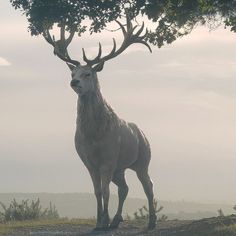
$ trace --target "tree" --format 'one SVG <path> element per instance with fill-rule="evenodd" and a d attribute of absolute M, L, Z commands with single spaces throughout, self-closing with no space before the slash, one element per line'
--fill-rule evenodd
<path fill-rule="evenodd" d="M 135 20 L 139 16 L 146 20 L 148 19 L 154 23 L 155 29 L 149 29 L 144 41 L 160 47 L 167 43 L 171 43 L 180 37 L 190 33 L 195 26 L 199 24 L 207 24 L 212 28 L 221 24 L 231 27 L 232 31 L 236 32 L 236 0 L 195 0 L 191 1 L 187 0 L 101 0 L 16 0 L 10 0 L 15 9 L 21 9 L 27 18 L 29 23 L 29 30 L 33 36 L 43 34 L 46 30 L 50 30 L 55 24 L 59 27 L 65 26 L 65 31 L 71 32 L 75 31 L 80 35 L 87 30 L 92 34 L 99 32 L 105 29 L 108 23 L 119 19 L 128 14 L 131 20 Z"/>
<path fill-rule="evenodd" d="M 209 21 L 213 21 L 211 22 L 216 23 L 216 27 L 219 23 L 223 23 L 226 27 L 230 27 L 230 28 L 232 32 L 236 32 L 236 1 L 234 0 L 201 0 L 202 3 L 201 8 L 201 13 L 206 16 L 207 16 L 208 20 Z"/>
<path fill-rule="evenodd" d="M 54 54 L 67 63 L 71 70 L 71 65 L 77 66 L 81 63 L 71 59 L 67 49 L 73 38 L 76 32 L 80 37 L 85 31 L 89 31 L 91 34 L 103 31 L 107 26 L 107 24 L 114 21 L 118 23 L 119 27 L 117 30 L 122 30 L 124 37 L 124 41 L 119 50 L 116 50 L 116 43 L 113 39 L 113 48 L 111 53 L 112 57 L 119 55 L 122 52 L 130 45 L 134 43 L 141 43 L 147 46 L 151 52 L 150 44 L 162 47 L 165 43 L 170 44 L 178 38 L 190 33 L 197 24 L 207 24 L 211 29 L 222 24 L 231 27 L 232 31 L 236 32 L 236 0 L 196 0 L 192 1 L 186 0 L 122 0 L 118 1 L 114 0 L 48 0 L 9 0 L 16 9 L 21 9 L 28 19 L 29 25 L 29 30 L 32 35 L 43 35 L 46 41 L 54 47 Z M 144 22 L 139 30 L 137 30 L 138 23 L 134 28 L 131 21 L 137 21 L 140 17 L 146 20 L 153 21 L 154 29 L 146 29 L 146 33 L 141 36 L 144 28 Z M 55 26 L 60 27 L 60 39 L 56 40 L 49 31 Z M 109 59 L 106 57 L 101 57 L 101 46 L 99 43 L 99 53 L 95 61 L 99 59 Z M 121 23 L 119 18 L 126 18 L 126 24 Z M 88 61 L 83 50 L 83 58 L 86 63 Z M 66 32 L 70 34 L 66 39 Z"/>

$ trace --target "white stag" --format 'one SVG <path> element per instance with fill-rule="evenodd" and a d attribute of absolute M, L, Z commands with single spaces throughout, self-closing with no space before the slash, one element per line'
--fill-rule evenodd
<path fill-rule="evenodd" d="M 125 170 L 128 168 L 135 171 L 139 180 L 140 180 L 148 200 L 149 208 L 149 221 L 148 228 L 153 229 L 156 224 L 156 218 L 153 200 L 153 185 L 148 173 L 148 168 L 151 156 L 150 147 L 148 142 L 142 131 L 133 123 L 128 123 L 118 117 L 109 105 L 104 100 L 101 93 L 97 76 L 97 73 L 103 69 L 104 62 L 119 55 L 130 45 L 136 43 L 140 43 L 146 45 L 151 52 L 150 46 L 144 41 L 145 36 L 140 36 L 144 28 L 144 23 L 136 33 L 134 32 L 137 26 L 133 27 L 131 21 L 127 18 L 126 28 L 118 21 L 117 21 L 124 35 L 124 41 L 117 50 L 115 38 L 113 41 L 113 50 L 107 55 L 102 58 L 102 48 L 100 42 L 98 56 L 92 60 L 87 59 L 83 48 L 83 59 L 87 65 L 82 65 L 77 61 L 71 59 L 68 53 L 67 48 L 73 38 L 75 31 L 70 32 L 69 38 L 65 38 L 65 26 L 61 26 L 61 38 L 57 42 L 50 34 L 48 30 L 44 32 L 44 37 L 54 48 L 54 53 L 61 59 L 66 62 L 72 72 L 71 88 L 78 94 L 77 119 L 76 123 L 75 146 L 78 154 L 90 173 L 97 202 L 97 221 L 95 229 L 100 230 L 111 228 L 117 228 L 123 220 L 122 215 L 122 210 L 124 202 L 128 193 L 128 188 L 125 178 Z M 118 186 L 118 192 L 119 200 L 117 213 L 109 226 L 108 204 L 109 200 L 109 184 L 112 182 Z"/>

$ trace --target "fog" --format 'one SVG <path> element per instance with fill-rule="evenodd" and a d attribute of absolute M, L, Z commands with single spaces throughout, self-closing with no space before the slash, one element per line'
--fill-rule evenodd
<path fill-rule="evenodd" d="M 136 123 L 145 133 L 151 143 L 152 155 L 150 174 L 154 182 L 155 194 L 161 200 L 183 200 L 211 203 L 220 203 L 235 204 L 236 187 L 234 188 L 236 176 L 235 168 L 236 164 L 236 78 L 236 41 L 235 34 L 226 29 L 221 28 L 210 32 L 207 28 L 199 27 L 189 35 L 161 49 L 153 48 L 152 55 L 141 45 L 133 46 L 122 55 L 106 63 L 103 71 L 98 75 L 104 97 L 120 117 Z M 7 1 L 1 1 L 0 26 L 1 31 L 0 42 L 0 192 L 93 192 L 92 184 L 86 169 L 76 154 L 73 142 L 75 127 L 77 97 L 69 86 L 70 73 L 66 65 L 53 55 L 51 47 L 40 37 L 31 37 L 27 29 L 27 22 L 20 12 L 14 10 Z M 81 48 L 85 47 L 89 55 L 96 55 L 99 39 L 104 46 L 104 53 L 112 49 L 112 35 L 108 33 L 91 37 L 87 35 L 71 45 L 72 56 L 81 60 Z M 143 191 L 135 176 L 131 171 L 127 171 L 127 181 L 130 187 L 129 196 L 144 197 Z M 120 41 L 122 36 L 115 34 L 116 38 Z M 115 192 L 117 188 L 113 187 L 111 191 Z"/>

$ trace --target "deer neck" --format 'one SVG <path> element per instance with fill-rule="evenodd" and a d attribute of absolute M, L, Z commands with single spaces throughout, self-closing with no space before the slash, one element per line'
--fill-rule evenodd
<path fill-rule="evenodd" d="M 115 113 L 113 111 L 105 101 L 102 96 L 102 95 L 99 89 L 95 92 L 89 92 L 86 94 L 78 98 L 77 117 L 77 127 L 82 134 L 87 137 L 92 138 L 99 138 L 104 135 L 104 132 L 107 132 L 111 127 L 111 125 L 114 121 L 114 117 L 116 117 Z"/>

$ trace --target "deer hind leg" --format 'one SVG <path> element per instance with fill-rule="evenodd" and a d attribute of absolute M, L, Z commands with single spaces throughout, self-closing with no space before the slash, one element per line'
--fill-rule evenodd
<path fill-rule="evenodd" d="M 99 172 L 97 171 L 91 171 L 90 169 L 90 175 L 93 183 L 95 196 L 96 196 L 97 204 L 97 221 L 95 230 L 100 230 L 98 229 L 102 228 L 102 215 L 103 211 L 102 198 L 101 181 L 101 177 Z"/>
<path fill-rule="evenodd" d="M 124 170 L 117 172 L 114 173 L 112 181 L 114 183 L 118 186 L 118 195 L 119 199 L 118 208 L 116 214 L 113 219 L 113 220 L 110 225 L 110 228 L 118 228 L 119 224 L 123 221 L 122 214 L 123 205 L 128 193 L 128 187 L 126 183 L 124 174 Z"/>
<path fill-rule="evenodd" d="M 148 172 L 147 170 L 139 169 L 141 170 L 136 170 L 136 173 L 138 178 L 142 184 L 144 190 L 148 200 L 149 210 L 149 220 L 148 229 L 154 229 L 156 225 L 156 219 L 157 219 L 154 207 L 154 199 L 153 188 L 153 184 L 148 174 Z"/>

